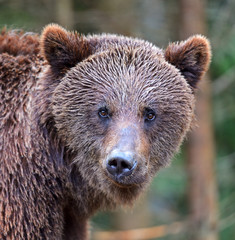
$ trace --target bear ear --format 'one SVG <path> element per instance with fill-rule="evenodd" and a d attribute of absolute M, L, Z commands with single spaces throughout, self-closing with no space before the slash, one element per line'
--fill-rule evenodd
<path fill-rule="evenodd" d="M 185 41 L 177 43 L 171 43 L 167 48 L 165 52 L 165 59 L 170 63 L 180 70 L 181 73 L 185 78 L 190 86 L 194 89 L 196 88 L 197 84 L 203 75 L 208 69 L 211 57 L 211 50 L 209 41 L 203 36 L 199 35 L 194 35 L 196 36 L 191 37 Z"/>
<path fill-rule="evenodd" d="M 82 36 L 75 32 L 69 32 L 63 28 L 56 24 L 51 24 L 46 26 L 43 31 L 41 37 L 41 44 L 42 54 L 48 62 L 52 69 L 54 71 L 58 73 L 63 73 L 67 70 L 74 66 L 79 62 L 91 55 L 91 48 L 86 40 L 84 40 Z"/>

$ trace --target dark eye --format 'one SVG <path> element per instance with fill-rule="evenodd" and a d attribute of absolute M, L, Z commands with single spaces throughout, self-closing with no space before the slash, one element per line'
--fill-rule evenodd
<path fill-rule="evenodd" d="M 151 121 L 155 120 L 156 116 L 155 112 L 151 109 L 148 109 L 148 107 L 145 111 L 145 116 L 144 114 L 145 121 Z"/>
<path fill-rule="evenodd" d="M 102 118 L 109 118 L 109 113 L 107 108 L 100 108 L 98 112 L 99 117 Z"/>

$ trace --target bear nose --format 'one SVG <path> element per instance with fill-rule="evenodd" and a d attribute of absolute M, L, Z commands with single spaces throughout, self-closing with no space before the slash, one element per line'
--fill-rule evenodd
<path fill-rule="evenodd" d="M 134 154 L 133 154 L 129 152 L 116 152 L 112 154 L 111 155 L 107 160 L 106 166 L 109 173 L 114 176 L 119 178 L 122 177 L 131 175 L 133 171 L 136 167 L 137 165 L 137 161 L 134 160 Z"/>

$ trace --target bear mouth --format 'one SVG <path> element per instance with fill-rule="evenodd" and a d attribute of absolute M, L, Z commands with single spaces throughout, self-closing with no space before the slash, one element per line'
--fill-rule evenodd
<path fill-rule="evenodd" d="M 111 175 L 106 171 L 105 170 L 105 175 L 108 180 L 109 181 L 116 186 L 120 188 L 135 188 L 141 185 L 146 182 L 147 176 L 136 176 L 132 175 L 128 176 L 124 176 L 114 175 L 116 176 Z"/>
<path fill-rule="evenodd" d="M 131 188 L 137 186 L 137 184 L 134 184 L 126 183 L 122 181 L 121 181 L 116 177 L 117 178 L 109 177 L 107 176 L 110 181 L 115 185 L 121 188 Z"/>
<path fill-rule="evenodd" d="M 133 186 L 133 184 L 125 183 L 123 181 L 121 182 L 116 178 L 114 176 L 110 176 L 110 174 L 109 174 L 105 171 L 104 170 L 104 175 L 106 178 L 108 182 L 110 182 L 116 186 L 122 188 L 129 188 Z"/>

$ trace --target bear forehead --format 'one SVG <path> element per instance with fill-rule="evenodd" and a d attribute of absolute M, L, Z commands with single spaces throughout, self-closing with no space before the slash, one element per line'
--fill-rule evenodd
<path fill-rule="evenodd" d="M 172 96 L 180 95 L 184 92 L 191 95 L 191 90 L 186 82 L 184 78 L 176 68 L 170 64 L 166 62 L 162 54 L 157 51 L 149 49 L 139 46 L 135 47 L 131 46 L 121 46 L 96 53 L 79 63 L 66 74 L 64 81 L 68 87 L 75 88 L 79 92 L 94 91 L 102 95 L 106 95 L 110 96 L 113 93 L 121 98 L 125 95 L 125 99 L 135 96 L 137 99 L 148 98 L 159 97 L 160 94 L 165 98 L 172 94 Z"/>
<path fill-rule="evenodd" d="M 141 48 L 125 48 L 115 48 L 111 50 L 98 53 L 91 56 L 71 69 L 65 76 L 56 92 L 60 92 L 60 99 L 62 97 L 64 103 L 68 102 L 69 105 L 74 105 L 74 108 L 82 110 L 90 106 L 92 110 L 94 105 L 98 107 L 108 106 L 114 112 L 124 109 L 138 111 L 147 107 L 164 111 L 167 109 L 177 108 L 179 110 L 191 105 L 193 97 L 191 90 L 183 77 L 175 67 L 167 63 L 162 56 L 150 54 L 146 54 L 146 50 Z"/>

